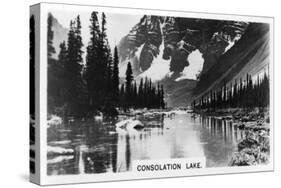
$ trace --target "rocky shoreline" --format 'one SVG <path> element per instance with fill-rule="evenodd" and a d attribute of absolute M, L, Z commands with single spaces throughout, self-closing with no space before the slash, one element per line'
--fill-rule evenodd
<path fill-rule="evenodd" d="M 196 113 L 204 114 L 219 119 L 231 121 L 233 125 L 240 129 L 245 131 L 245 137 L 239 141 L 237 151 L 233 155 L 230 161 L 229 166 L 248 166 L 253 165 L 266 164 L 269 162 L 270 150 L 270 129 L 269 108 L 255 108 L 253 109 L 225 109 L 214 111 L 207 111 L 209 110 L 201 111 L 197 111 Z"/>
<path fill-rule="evenodd" d="M 235 122 L 239 129 L 245 130 L 245 138 L 240 141 L 238 145 L 238 152 L 234 153 L 234 154 L 230 162 L 230 166 L 248 166 L 253 165 L 266 164 L 269 162 L 270 150 L 270 122 L 269 113 L 268 109 L 254 109 L 253 111 L 249 110 L 243 113 L 234 114 Z"/>
<path fill-rule="evenodd" d="M 246 134 L 246 138 L 243 139 L 239 142 L 238 147 L 238 152 L 235 152 L 231 160 L 229 165 L 232 166 L 247 166 L 263 164 L 267 164 L 269 161 L 270 149 L 270 145 L 269 132 L 267 132 L 263 130 L 256 131 L 252 130 L 247 130 Z"/>

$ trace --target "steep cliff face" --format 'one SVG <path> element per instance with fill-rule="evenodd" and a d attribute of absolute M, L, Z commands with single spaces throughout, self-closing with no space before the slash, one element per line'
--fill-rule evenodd
<path fill-rule="evenodd" d="M 217 63 L 210 67 L 205 73 L 201 75 L 200 80 L 195 89 L 193 95 L 194 98 L 198 98 L 207 93 L 211 90 L 215 90 L 217 88 L 222 87 L 224 83 L 229 84 L 236 79 L 245 78 L 246 74 L 250 74 L 253 77 L 259 73 L 268 70 L 269 62 L 269 25 L 261 23 L 250 23 L 247 29 L 244 34 L 241 38 L 232 48 L 222 55 L 217 59 Z"/>
<path fill-rule="evenodd" d="M 188 70 L 193 62 L 189 62 L 189 55 L 198 50 L 202 55 L 204 62 L 203 67 L 199 76 L 205 75 L 209 70 L 217 64 L 220 58 L 232 48 L 243 35 L 249 23 L 232 21 L 185 18 L 150 16 L 145 15 L 120 42 L 118 45 L 121 59 L 121 72 L 125 72 L 124 68 L 129 60 L 133 65 L 134 76 L 143 75 L 154 78 L 155 71 L 150 70 L 155 68 L 154 63 L 163 63 L 163 65 L 168 63 L 168 70 L 165 66 L 166 76 L 158 77 L 157 81 L 161 81 L 165 88 L 167 94 L 166 99 L 168 106 L 183 106 L 189 104 L 194 96 L 193 92 L 195 88 L 198 88 L 196 80 L 191 80 L 190 78 L 180 79 L 184 70 Z"/>
<path fill-rule="evenodd" d="M 219 87 L 225 82 L 229 83 L 235 79 L 239 79 L 248 73 L 252 75 L 264 70 L 269 64 L 269 48 L 268 43 L 269 39 L 268 35 L 269 27 L 267 24 L 238 22 L 234 21 L 213 20 L 186 18 L 165 17 L 144 15 L 128 34 L 122 38 L 118 45 L 120 60 L 120 75 L 122 80 L 125 73 L 127 62 L 131 61 L 133 68 L 134 75 L 137 80 L 145 76 L 155 78 L 154 81 L 160 81 L 164 86 L 166 94 L 166 101 L 169 106 L 183 106 L 188 105 L 193 99 L 203 95 L 211 89 Z M 189 60 L 190 54 L 196 51 L 201 54 L 204 60 L 203 67 L 198 80 L 188 78 L 180 79 L 184 70 L 193 70 L 191 65 L 195 63 Z M 53 28 L 54 34 L 53 45 L 56 51 L 53 58 L 57 58 L 59 51 L 59 45 L 63 40 L 67 40 L 68 29 L 64 28 L 53 16 Z"/>
<path fill-rule="evenodd" d="M 150 66 L 154 58 L 158 56 L 159 52 L 159 48 L 162 42 L 162 35 L 161 24 L 163 21 L 163 17 L 153 16 L 148 16 L 146 15 L 141 18 L 140 22 L 135 25 L 132 29 L 129 34 L 124 37 L 120 42 L 118 46 L 121 59 L 121 63 L 127 60 L 133 61 L 133 67 L 134 73 L 138 75 L 142 72 L 147 70 Z"/>
<path fill-rule="evenodd" d="M 149 69 L 156 58 L 170 61 L 169 71 L 178 74 L 187 66 L 189 66 L 188 58 L 189 54 L 198 49 L 203 55 L 205 61 L 202 73 L 206 72 L 211 67 L 217 62 L 218 58 L 228 50 L 243 34 L 248 25 L 247 23 L 241 22 L 217 20 L 211 20 L 187 18 L 149 16 L 145 15 L 132 29 L 129 34 L 122 39 L 119 44 L 119 50 L 121 57 L 121 61 L 133 61 L 134 73 L 137 75 Z M 159 57 L 160 46 L 163 42 L 164 48 L 162 57 Z"/>
<path fill-rule="evenodd" d="M 58 55 L 60 51 L 60 46 L 59 48 L 60 43 L 67 40 L 68 29 L 63 27 L 55 17 L 50 13 L 49 12 L 49 16 L 53 17 L 52 18 L 52 29 L 54 33 L 53 44 L 53 45 L 55 49 L 55 53 L 53 54 L 53 58 L 57 59 Z"/>

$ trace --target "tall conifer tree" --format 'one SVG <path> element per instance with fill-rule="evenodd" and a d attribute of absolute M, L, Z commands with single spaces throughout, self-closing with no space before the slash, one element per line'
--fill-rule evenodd
<path fill-rule="evenodd" d="M 53 25 L 53 16 L 50 14 L 48 14 L 47 23 L 47 50 L 48 58 L 52 58 L 51 57 L 55 52 L 55 48 L 53 46 L 53 39 L 54 33 L 52 29 Z"/>
<path fill-rule="evenodd" d="M 66 100 L 65 101 L 66 92 L 65 83 L 66 81 L 65 70 L 64 68 L 67 62 L 67 49 L 65 41 L 64 41 L 58 46 L 60 47 L 60 51 L 58 57 L 58 64 L 57 66 L 59 70 L 57 70 L 57 71 L 59 78 L 57 81 L 59 86 L 59 87 L 55 89 L 59 92 L 59 100 L 60 106 L 64 104 L 65 104 Z"/>
<path fill-rule="evenodd" d="M 117 46 L 115 46 L 114 51 L 113 67 L 112 76 L 112 90 L 113 100 L 115 105 L 118 104 L 119 100 L 118 102 L 119 95 L 118 97 L 119 93 L 119 60 Z"/>
<path fill-rule="evenodd" d="M 86 71 L 85 76 L 87 83 L 89 105 L 91 111 L 95 111 L 98 107 L 99 104 L 100 106 L 99 94 L 99 90 L 101 90 L 101 86 L 100 81 L 105 79 L 103 79 L 104 73 L 103 75 L 100 69 L 100 62 L 98 53 L 101 45 L 99 44 L 100 42 L 100 30 L 98 21 L 97 12 L 93 12 L 91 13 L 90 24 L 90 32 L 91 36 L 90 41 L 87 47 L 86 66 Z"/>
<path fill-rule="evenodd" d="M 129 93 L 130 93 L 133 79 L 133 75 L 131 63 L 129 62 L 128 61 L 126 72 L 126 92 Z"/>
<path fill-rule="evenodd" d="M 47 88 L 48 96 L 48 112 L 49 112 L 53 113 L 54 109 L 54 108 L 56 105 L 58 97 L 57 95 L 58 83 L 58 69 L 56 60 L 52 57 L 55 52 L 55 48 L 53 46 L 53 39 L 54 33 L 52 29 L 53 25 L 53 16 L 50 14 L 48 14 L 47 23 L 47 52 L 48 72 L 48 84 Z"/>
<path fill-rule="evenodd" d="M 132 67 L 130 62 L 128 62 L 126 72 L 126 85 L 125 89 L 127 102 L 126 101 L 127 107 L 130 107 L 132 103 L 131 98 L 132 100 L 132 86 L 133 76 Z"/>
<path fill-rule="evenodd" d="M 68 108 L 72 114 L 76 115 L 79 111 L 80 98 L 83 87 L 82 74 L 81 76 L 82 66 L 82 56 L 83 52 L 81 49 L 83 45 L 81 35 L 81 25 L 80 18 L 78 15 L 75 20 L 70 22 L 70 30 L 68 34 L 68 44 L 67 63 L 65 64 L 66 80 L 66 90 L 67 96 L 66 98 L 68 102 Z"/>

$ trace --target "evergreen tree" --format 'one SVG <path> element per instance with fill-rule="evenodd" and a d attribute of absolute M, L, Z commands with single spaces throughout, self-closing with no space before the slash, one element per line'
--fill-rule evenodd
<path fill-rule="evenodd" d="M 164 88 L 162 84 L 161 87 L 161 95 L 160 102 L 161 100 L 160 107 L 164 109 L 165 107 L 164 93 Z"/>
<path fill-rule="evenodd" d="M 60 51 L 58 57 L 58 64 L 57 66 L 59 70 L 58 69 L 59 80 L 57 81 L 59 86 L 59 87 L 55 89 L 59 92 L 59 106 L 60 106 L 64 105 L 67 101 L 65 100 L 64 96 L 66 96 L 66 91 L 65 84 L 63 83 L 67 82 L 66 79 L 66 73 L 64 68 L 67 63 L 67 53 L 68 55 L 66 44 L 64 40 L 59 46 L 60 47 Z"/>
<path fill-rule="evenodd" d="M 102 88 L 100 81 L 104 81 L 104 75 L 101 71 L 100 66 L 101 63 L 99 59 L 98 52 L 101 45 L 100 43 L 99 45 L 100 39 L 100 32 L 97 14 L 97 12 L 92 12 L 91 15 L 90 21 L 91 23 L 90 28 L 90 32 L 91 36 L 89 44 L 87 47 L 86 65 L 86 69 L 85 76 L 87 83 L 89 105 L 91 111 L 95 111 L 101 103 L 99 97 L 100 97 L 100 93 L 99 92 Z"/>
<path fill-rule="evenodd" d="M 149 108 L 147 109 L 156 108 L 165 108 L 164 94 L 164 90 L 163 85 L 157 84 L 157 86 L 153 85 L 151 79 L 145 78 L 145 82 L 142 77 L 138 86 L 135 80 L 133 83 L 133 78 L 132 74 L 130 70 L 130 65 L 128 62 L 128 64 L 126 80 L 125 86 L 123 83 L 120 90 L 120 103 L 122 107 L 126 110 L 128 107 L 137 108 Z"/>
<path fill-rule="evenodd" d="M 117 46 L 115 46 L 114 51 L 113 67 L 112 76 L 112 91 L 113 101 L 116 106 L 119 102 L 118 100 L 119 96 L 118 97 L 119 93 L 119 60 Z"/>
<path fill-rule="evenodd" d="M 94 112 L 98 110 L 105 111 L 109 113 L 118 105 L 119 96 L 119 73 L 118 66 L 119 60 L 118 56 L 117 47 L 114 55 L 114 62 L 113 62 L 111 53 L 107 37 L 106 30 L 106 17 L 104 13 L 102 13 L 101 24 L 101 31 L 99 26 L 97 12 L 92 12 L 90 22 L 91 20 L 90 31 L 91 37 L 87 49 L 86 66 L 85 77 L 87 82 L 88 94 L 88 101 L 91 111 Z"/>
<path fill-rule="evenodd" d="M 146 107 L 150 107 L 148 106 L 149 102 L 148 96 L 149 94 L 149 81 L 147 77 L 145 77 L 144 88 L 143 93 L 144 97 L 144 101 L 142 102 L 144 102 L 144 106 Z"/>
<path fill-rule="evenodd" d="M 94 112 L 97 110 L 104 110 L 104 108 L 113 108 L 112 95 L 112 87 L 113 71 L 112 58 L 108 41 L 106 33 L 106 19 L 105 14 L 102 14 L 102 21 L 101 30 L 99 29 L 99 25 L 98 21 L 97 12 L 92 12 L 90 22 L 91 20 L 90 31 L 91 37 L 90 42 L 87 48 L 86 69 L 86 73 L 85 77 L 87 81 L 89 103 L 91 111 Z"/>
<path fill-rule="evenodd" d="M 132 102 L 134 107 L 139 107 L 137 102 L 138 100 L 138 96 L 137 85 L 136 80 L 133 85 L 133 98 Z"/>
<path fill-rule="evenodd" d="M 108 41 L 106 31 L 106 17 L 104 13 L 102 13 L 102 18 L 101 16 L 102 22 L 100 36 L 99 40 L 99 44 L 100 46 L 98 50 L 99 59 L 101 62 L 100 67 L 101 65 L 101 73 L 104 73 L 105 77 L 104 81 L 102 82 L 104 87 L 105 88 L 102 88 L 103 91 L 107 91 L 111 89 L 112 71 L 112 58 Z M 105 96 L 108 93 L 104 93 Z"/>
<path fill-rule="evenodd" d="M 231 107 L 235 108 L 237 107 L 242 108 L 265 107 L 269 106 L 269 80 L 265 72 L 263 79 L 261 79 L 257 75 L 257 80 L 254 84 L 251 75 L 247 74 L 245 82 L 241 77 L 239 83 L 235 80 L 233 88 L 231 82 L 229 88 L 226 87 L 226 84 L 223 85 L 223 87 L 214 92 L 211 91 L 208 95 L 202 96 L 200 102 L 198 103 L 194 100 L 193 102 L 194 108 L 198 108 L 202 109 L 209 108 L 217 109 Z"/>
<path fill-rule="evenodd" d="M 64 41 L 58 46 L 60 47 L 60 51 L 58 57 L 58 59 L 59 65 L 60 63 L 63 68 L 66 64 L 67 62 L 67 47 L 65 41 Z"/>
<path fill-rule="evenodd" d="M 270 87 L 269 78 L 267 74 L 265 72 L 264 75 L 261 85 L 260 89 L 261 91 L 261 96 L 263 100 L 262 101 L 262 106 L 264 107 L 269 106 L 270 100 Z"/>
<path fill-rule="evenodd" d="M 48 14 L 47 23 L 47 52 L 48 58 L 52 58 L 51 57 L 55 52 L 55 48 L 53 46 L 53 39 L 54 33 L 52 29 L 53 25 L 53 16 L 50 14 Z"/>
<path fill-rule="evenodd" d="M 126 98 L 125 93 L 125 87 L 123 83 L 120 88 L 119 97 L 119 106 L 125 108 L 125 103 L 126 99 L 124 98 Z"/>
<path fill-rule="evenodd" d="M 159 82 L 157 85 L 157 95 L 156 102 L 156 106 L 160 106 L 159 107 L 161 106 L 161 101 L 162 103 L 161 98 L 162 96 L 160 84 Z"/>
<path fill-rule="evenodd" d="M 102 63 L 102 71 L 106 70 L 105 71 L 105 77 L 106 75 L 105 82 L 106 80 L 105 87 L 105 91 L 104 95 L 106 96 L 105 101 L 108 105 L 107 104 L 107 108 L 113 108 L 113 106 L 115 103 L 114 99 L 113 98 L 113 74 L 113 66 L 112 57 L 110 49 L 106 31 L 106 16 L 103 12 L 101 17 L 102 21 L 101 29 L 100 42 L 102 51 L 100 59 L 101 59 Z"/>
<path fill-rule="evenodd" d="M 57 101 L 57 97 L 58 81 L 59 80 L 57 67 L 57 63 L 56 61 L 52 56 L 55 52 L 55 50 L 53 46 L 53 29 L 52 31 L 53 23 L 53 16 L 50 14 L 48 14 L 47 23 L 47 55 L 48 71 L 48 75 L 47 80 L 48 80 L 47 84 L 48 100 L 48 112 L 53 113 L 54 113 L 54 109 L 56 105 Z"/>
<path fill-rule="evenodd" d="M 144 103 L 144 98 L 143 83 L 143 78 L 141 78 L 138 90 L 138 101 L 137 102 L 139 107 L 142 108 Z"/>
<path fill-rule="evenodd" d="M 108 92 L 112 93 L 112 89 L 113 85 L 112 83 L 113 79 L 113 64 L 111 63 L 114 63 L 110 60 L 108 60 L 106 70 L 106 92 Z M 106 93 L 107 95 L 110 93 Z"/>
<path fill-rule="evenodd" d="M 69 113 L 76 115 L 79 113 L 80 103 L 82 101 L 80 97 L 83 90 L 83 84 L 81 72 L 82 70 L 82 56 L 83 52 L 81 49 L 83 45 L 82 43 L 81 32 L 81 25 L 80 18 L 78 15 L 75 20 L 70 22 L 70 29 L 68 35 L 68 41 L 67 62 L 65 65 L 65 73 L 66 79 L 65 83 L 67 96 L 66 96 Z"/>
<path fill-rule="evenodd" d="M 129 96 L 130 95 L 133 78 L 133 75 L 131 63 L 129 62 L 128 61 L 126 72 L 126 92 Z"/>

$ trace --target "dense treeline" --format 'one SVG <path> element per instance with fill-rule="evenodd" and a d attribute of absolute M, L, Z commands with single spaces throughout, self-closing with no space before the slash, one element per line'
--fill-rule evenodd
<path fill-rule="evenodd" d="M 142 78 L 138 87 L 134 79 L 131 65 L 129 61 L 126 73 L 126 83 L 120 86 L 119 71 L 119 60 L 117 47 L 114 48 L 113 58 L 106 33 L 106 17 L 103 12 L 101 16 L 101 26 L 99 23 L 97 12 L 92 12 L 90 19 L 90 40 L 86 48 L 86 58 L 84 64 L 82 56 L 84 52 L 82 50 L 83 44 L 81 34 L 81 23 L 79 15 L 74 19 L 70 21 L 70 29 L 68 35 L 67 41 L 63 41 L 60 45 L 60 50 L 58 55 L 58 59 L 54 59 L 55 49 L 53 45 L 52 15 L 50 13 L 47 20 L 48 26 L 47 36 L 48 62 L 48 112 L 68 116 L 78 116 L 82 117 L 91 116 L 99 112 L 102 112 L 109 115 L 115 115 L 118 113 L 117 108 L 124 109 L 144 107 L 149 108 L 164 108 L 164 91 L 163 86 L 157 85 L 157 88 L 153 86 L 151 80 L 145 79 L 145 82 Z"/>
<path fill-rule="evenodd" d="M 129 108 L 165 108 L 164 96 L 164 92 L 163 85 L 157 84 L 157 86 L 153 85 L 151 79 L 145 78 L 141 78 L 139 85 L 136 84 L 133 77 L 131 64 L 130 61 L 127 65 L 126 78 L 126 83 L 121 85 L 120 92 L 120 107 L 126 110 Z"/>
<path fill-rule="evenodd" d="M 52 29 L 52 15 L 49 14 L 48 19 L 47 41 L 48 57 L 48 111 L 50 112 L 63 113 L 63 115 L 73 114 L 82 115 L 85 108 L 86 101 L 84 95 L 85 87 L 85 83 L 82 76 L 83 67 L 82 63 L 83 59 L 82 56 L 83 52 L 81 49 L 83 45 L 82 43 L 81 30 L 81 23 L 79 15 L 73 20 L 70 21 L 70 29 L 68 35 L 67 44 L 64 40 L 60 45 L 60 51 L 58 56 L 58 60 L 54 59 L 52 54 L 56 53 L 52 43 L 54 33 L 53 33 Z"/>
<path fill-rule="evenodd" d="M 231 108 L 235 108 L 237 107 L 242 108 L 263 107 L 267 107 L 269 104 L 269 80 L 268 76 L 265 72 L 261 79 L 259 75 L 255 83 L 254 83 L 250 75 L 247 74 L 245 81 L 239 80 L 239 82 L 236 80 L 234 84 L 231 83 L 229 87 L 226 86 L 226 84 L 221 88 L 215 91 L 211 91 L 206 95 L 202 97 L 199 100 L 193 101 L 193 107 L 196 109 L 212 109 Z"/>
<path fill-rule="evenodd" d="M 87 51 L 85 73 L 85 79 L 87 84 L 88 100 L 88 106 L 87 113 L 94 113 L 97 111 L 105 111 L 109 113 L 117 113 L 113 108 L 118 101 L 118 91 L 116 91 L 116 87 L 118 89 L 119 80 L 118 61 L 118 54 L 116 46 L 115 48 L 114 60 L 112 62 L 112 56 L 108 42 L 106 31 L 106 17 L 104 13 L 102 13 L 102 21 L 101 30 L 98 20 L 97 12 L 92 12 L 90 20 L 91 23 L 90 28 L 90 32 L 91 36 L 89 44 L 87 47 Z M 113 62 L 118 65 L 113 66 Z"/>

